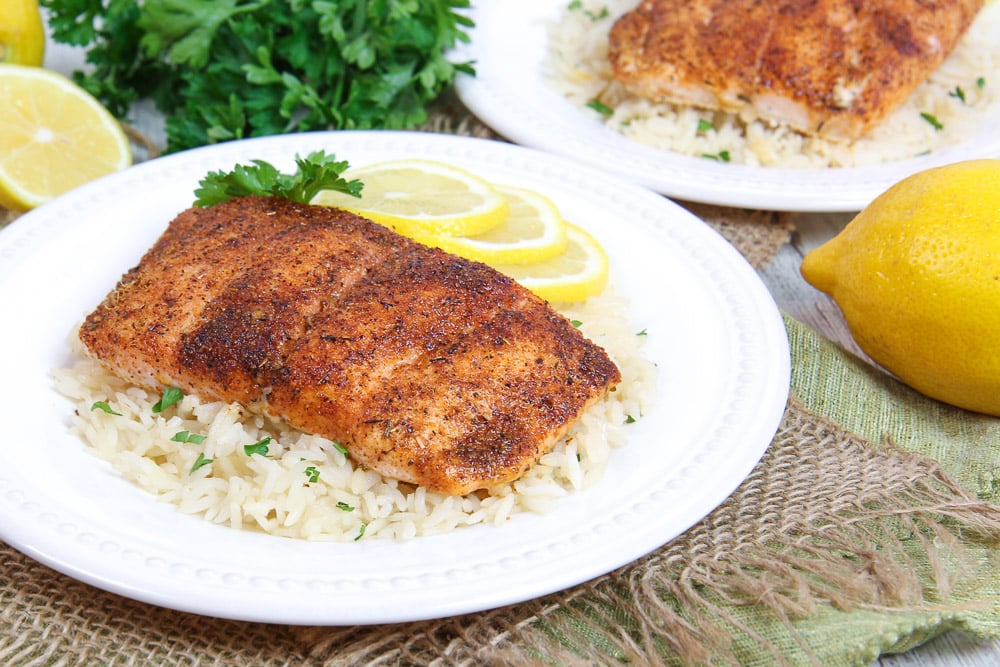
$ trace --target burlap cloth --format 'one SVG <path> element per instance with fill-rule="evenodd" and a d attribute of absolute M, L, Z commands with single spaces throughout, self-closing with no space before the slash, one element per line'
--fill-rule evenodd
<path fill-rule="evenodd" d="M 257 624 L 209 618 L 152 607 L 68 579 L 0 543 L 0 665 L 428 665 L 615 664 L 864 665 L 882 653 L 904 651 L 952 628 L 983 638 L 1000 638 L 1000 462 L 1000 420 L 974 415 L 923 398 L 787 317 L 793 369 L 791 396 L 779 429 L 764 457 L 735 494 L 684 535 L 634 563 L 573 589 L 509 607 L 461 617 L 397 625 L 329 628 Z M 792 232 L 783 215 L 684 203 L 731 242 L 758 268 L 766 265 Z M 436 116 L 424 129 L 492 137 L 492 133 L 472 119 Z"/>

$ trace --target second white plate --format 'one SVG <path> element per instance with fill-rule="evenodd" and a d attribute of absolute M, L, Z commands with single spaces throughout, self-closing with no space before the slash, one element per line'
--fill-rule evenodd
<path fill-rule="evenodd" d="M 872 167 L 808 169 L 785 169 L 739 165 L 686 156 L 637 143 L 595 122 L 550 88 L 545 81 L 543 67 L 547 46 L 547 25 L 562 12 L 568 0 L 479 0 L 469 15 L 475 22 L 470 43 L 454 51 L 452 59 L 474 61 L 476 76 L 460 75 L 455 87 L 463 103 L 486 124 L 511 141 L 567 155 L 675 198 L 731 206 L 770 210 L 811 211 L 858 211 L 899 179 L 923 169 L 960 160 L 984 157 L 1000 157 L 1000 110 L 990 116 L 967 142 L 926 155 Z"/>

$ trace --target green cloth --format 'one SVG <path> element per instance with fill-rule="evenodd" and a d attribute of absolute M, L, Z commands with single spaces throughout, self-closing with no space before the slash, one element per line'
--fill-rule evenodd
<path fill-rule="evenodd" d="M 812 332 L 808 327 L 789 319 L 787 324 L 792 352 L 792 389 L 809 410 L 832 420 L 844 428 L 865 438 L 877 446 L 889 442 L 916 454 L 934 459 L 965 488 L 979 498 L 995 504 L 1000 503 L 1000 419 L 953 408 L 917 393 L 888 374 L 857 358 Z"/>

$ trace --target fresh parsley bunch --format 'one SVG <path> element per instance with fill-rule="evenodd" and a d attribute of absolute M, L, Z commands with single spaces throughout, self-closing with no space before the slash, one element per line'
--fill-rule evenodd
<path fill-rule="evenodd" d="M 88 72 L 77 72 L 73 78 L 120 118 L 125 118 L 133 102 L 150 97 L 166 117 L 168 152 L 237 138 L 322 129 L 411 128 L 427 119 L 426 107 L 452 82 L 457 71 L 472 73 L 471 64 L 449 62 L 445 52 L 460 41 L 467 41 L 472 21 L 458 10 L 469 7 L 469 0 L 145 0 L 42 0 L 55 41 L 85 47 Z"/>

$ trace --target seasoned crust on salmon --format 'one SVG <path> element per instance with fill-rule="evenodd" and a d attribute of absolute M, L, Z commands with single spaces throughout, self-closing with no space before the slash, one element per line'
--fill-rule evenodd
<path fill-rule="evenodd" d="M 294 427 L 339 441 L 356 462 L 393 478 L 457 495 L 518 478 L 555 444 L 581 412 L 621 381 L 619 370 L 606 354 L 537 296 L 491 268 L 419 244 L 349 212 L 263 197 L 244 197 L 204 209 L 192 208 L 179 215 L 141 260 L 83 323 L 79 335 L 87 350 L 113 372 L 138 385 L 156 390 L 168 384 L 206 399 L 235 402 L 282 419 Z"/>
<path fill-rule="evenodd" d="M 609 35 L 609 57 L 613 75 L 629 92 L 652 100 L 738 113 L 746 120 L 761 119 L 789 126 L 799 131 L 835 139 L 855 139 L 865 134 L 901 104 L 950 54 L 983 5 L 981 0 L 702 0 L 643 0 L 636 9 L 618 18 Z"/>

